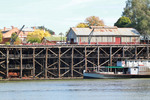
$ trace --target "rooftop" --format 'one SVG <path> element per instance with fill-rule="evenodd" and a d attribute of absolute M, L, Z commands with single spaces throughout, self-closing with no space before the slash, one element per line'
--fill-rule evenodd
<path fill-rule="evenodd" d="M 89 35 L 94 28 L 94 30 L 93 35 L 96 36 L 102 35 L 103 36 L 108 35 L 106 36 L 111 35 L 109 36 L 115 35 L 130 36 L 140 36 L 140 34 L 136 29 L 132 28 L 119 28 L 115 27 L 101 26 L 93 26 L 90 28 L 79 28 L 73 27 L 71 28 L 77 36 L 79 35 L 86 36 L 84 35 Z"/>

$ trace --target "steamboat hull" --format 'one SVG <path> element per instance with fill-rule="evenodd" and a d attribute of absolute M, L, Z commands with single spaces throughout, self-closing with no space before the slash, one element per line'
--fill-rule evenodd
<path fill-rule="evenodd" d="M 118 79 L 131 78 L 150 78 L 150 75 L 138 75 L 140 74 L 136 75 L 124 74 L 110 74 L 96 73 L 92 72 L 94 73 L 86 73 L 86 72 L 83 74 L 85 80 L 86 79 Z"/>

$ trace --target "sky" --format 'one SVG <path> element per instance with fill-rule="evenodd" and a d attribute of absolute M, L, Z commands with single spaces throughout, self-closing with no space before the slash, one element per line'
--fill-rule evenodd
<path fill-rule="evenodd" d="M 53 30 L 56 34 L 58 34 L 62 32 L 64 35 L 70 28 L 71 27 L 75 27 L 78 23 L 83 22 L 85 22 L 85 19 L 90 16 L 96 16 L 103 20 L 106 26 L 113 26 L 114 24 L 121 16 L 127 0 L 0 0 L 0 29 L 2 29 L 5 27 L 9 28 L 12 26 L 20 28 L 24 25 L 27 27 L 40 26 L 44 26 L 49 29 Z"/>

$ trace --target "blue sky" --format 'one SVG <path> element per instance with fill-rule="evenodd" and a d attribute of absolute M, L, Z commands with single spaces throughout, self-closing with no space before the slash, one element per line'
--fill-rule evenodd
<path fill-rule="evenodd" d="M 78 23 L 83 22 L 84 22 L 87 17 L 92 16 L 97 16 L 105 22 L 105 25 L 109 26 L 113 26 L 114 24 L 122 14 L 123 8 L 125 7 L 126 3 L 124 3 L 128 0 L 0 0 L 0 30 L 4 27 L 9 27 L 13 26 L 21 28 L 22 25 L 26 25 L 26 27 L 37 26 L 44 26 L 55 31 L 56 34 L 59 34 L 61 32 L 65 33 L 71 27 L 75 27 Z"/>

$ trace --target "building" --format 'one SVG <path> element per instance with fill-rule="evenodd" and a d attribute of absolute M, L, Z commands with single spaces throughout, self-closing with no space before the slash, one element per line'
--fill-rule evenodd
<path fill-rule="evenodd" d="M 12 33 L 18 33 L 20 29 L 17 28 L 13 26 L 10 27 L 12 28 L 8 28 L 4 27 L 5 28 L 1 30 L 3 35 L 3 42 L 2 40 L 1 44 L 5 44 L 5 42 L 9 42 L 11 37 Z M 29 32 L 33 32 L 34 30 L 34 28 L 24 28 L 20 33 L 18 37 L 23 41 L 21 42 L 26 41 L 26 38 Z"/>
<path fill-rule="evenodd" d="M 136 29 L 132 28 L 120 28 L 116 27 L 100 26 L 93 26 L 89 28 L 76 28 L 74 27 L 70 28 L 70 29 L 68 33 L 66 36 L 67 36 L 67 43 L 76 44 L 88 44 L 89 35 L 92 31 L 93 29 L 93 34 L 90 36 L 92 37 L 90 41 L 90 44 L 140 44 L 140 34 Z"/>

